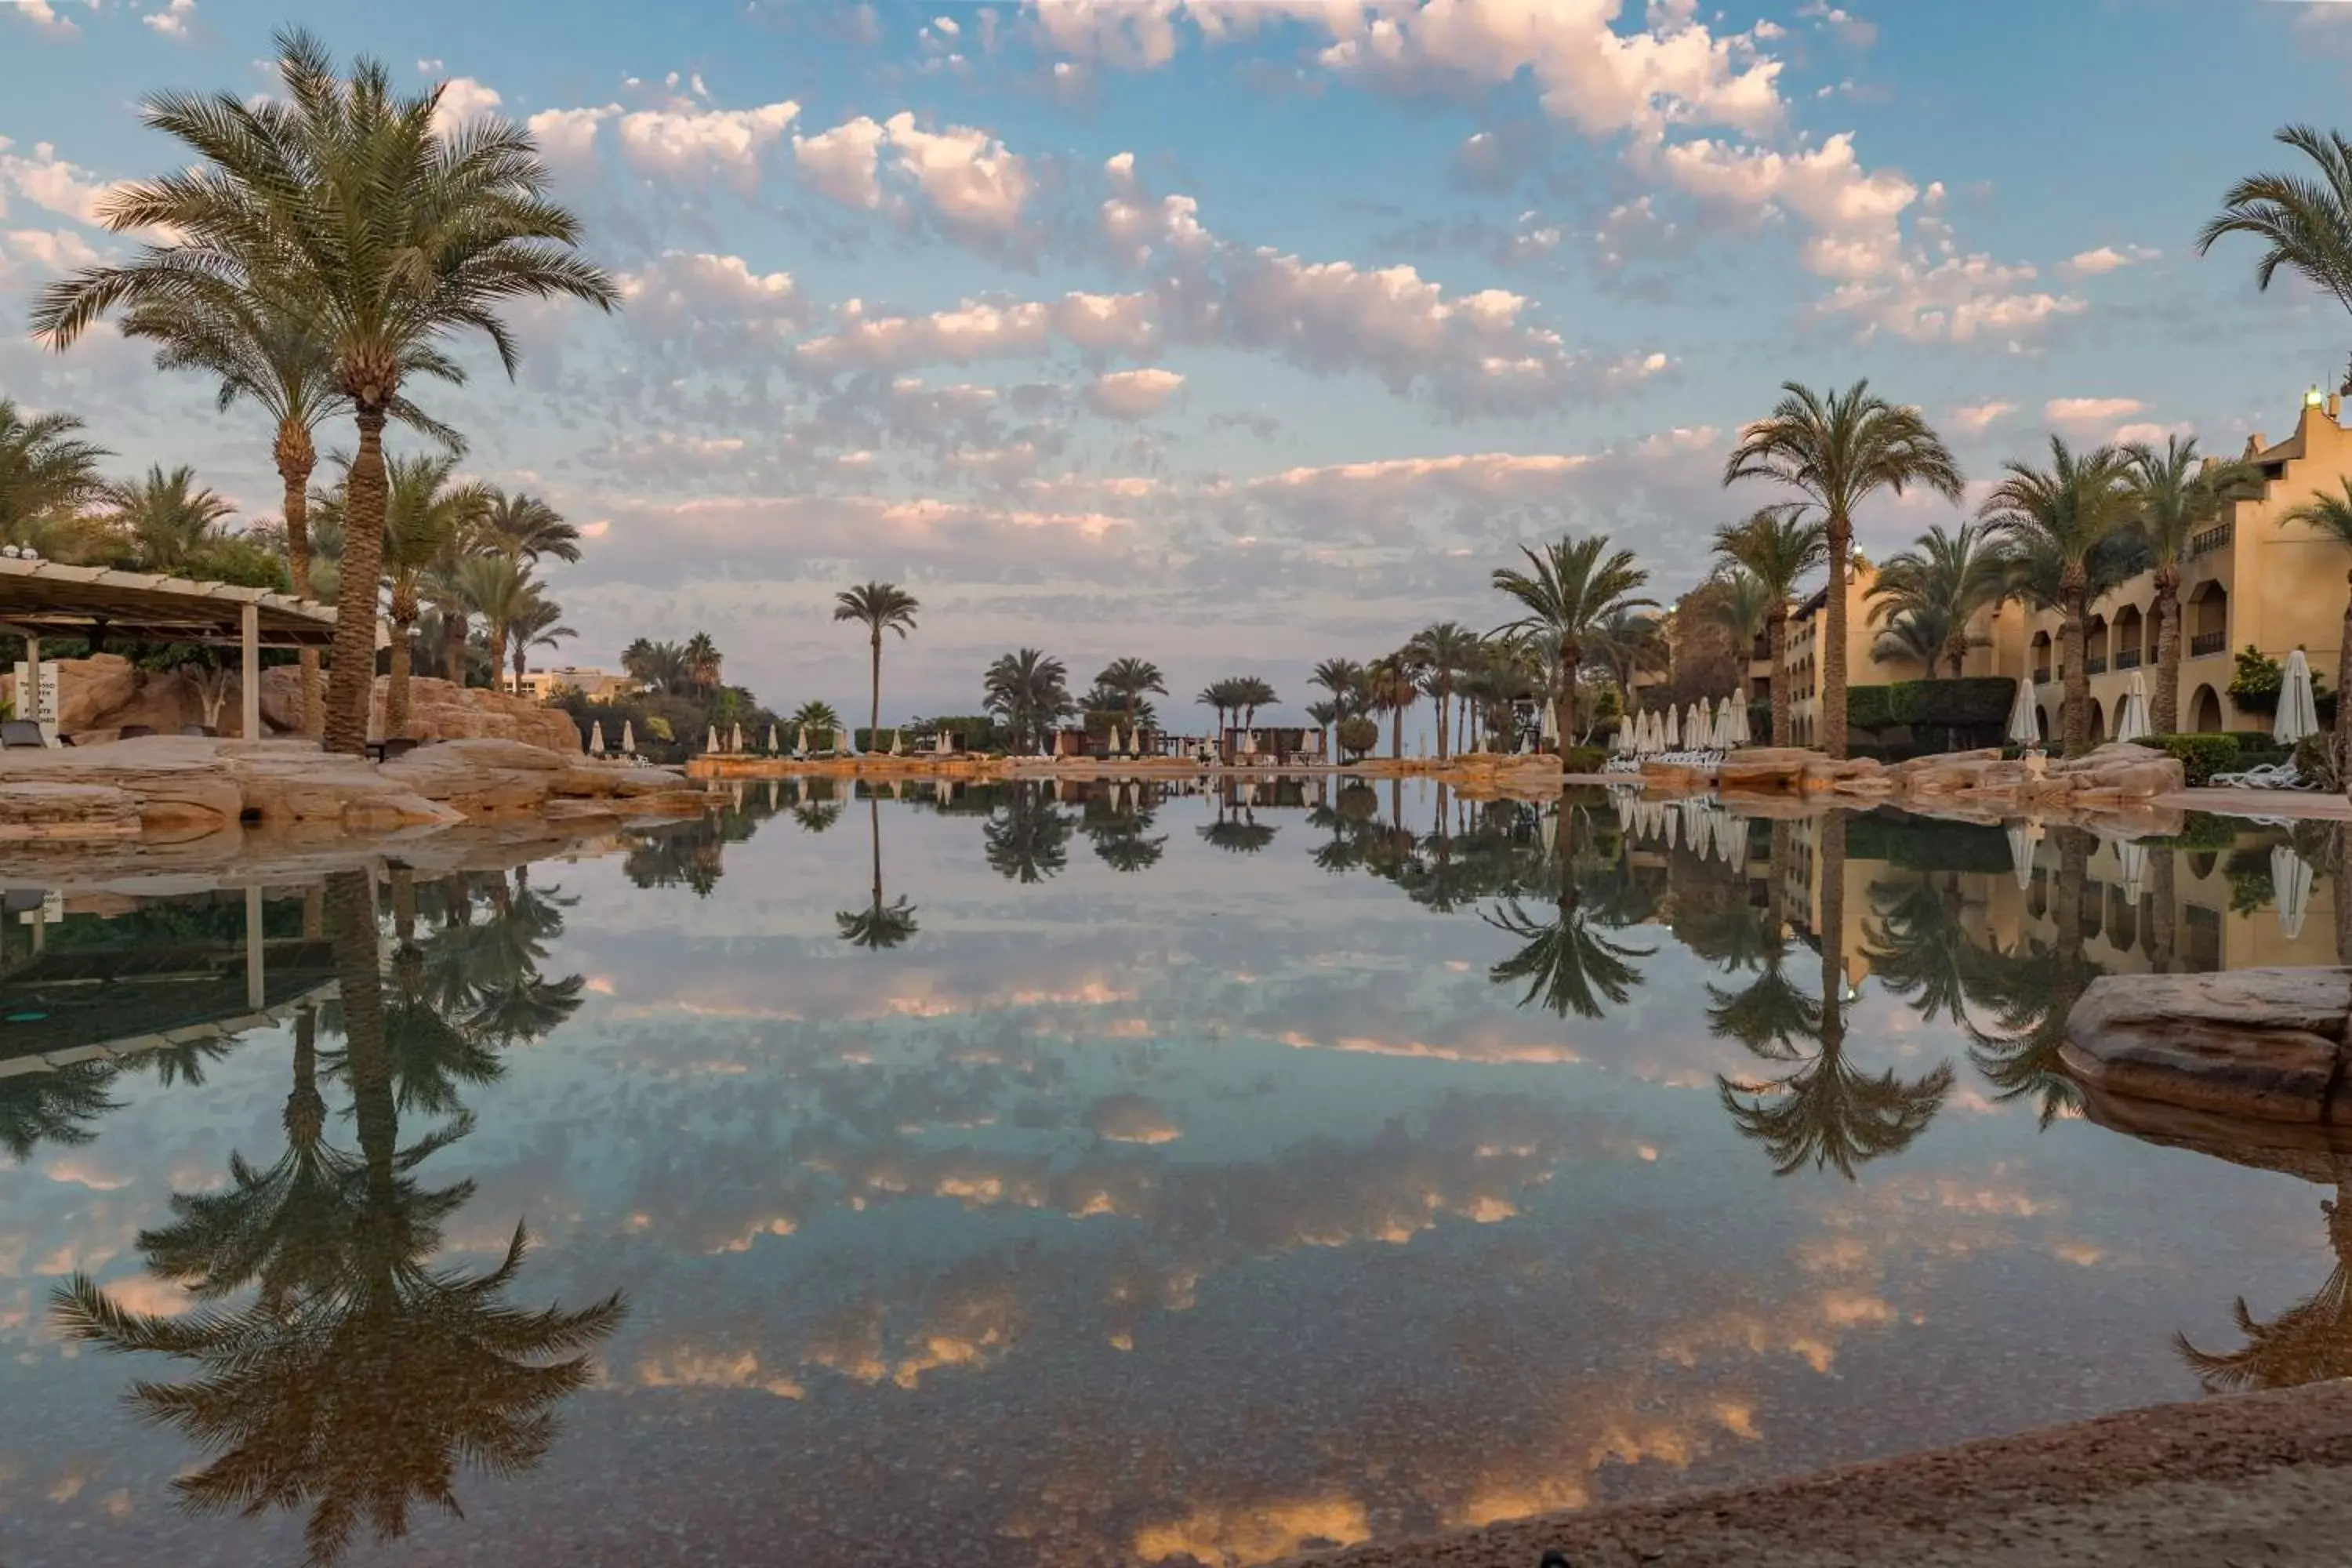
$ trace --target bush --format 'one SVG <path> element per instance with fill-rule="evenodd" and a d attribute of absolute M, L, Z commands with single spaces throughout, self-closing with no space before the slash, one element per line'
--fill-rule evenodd
<path fill-rule="evenodd" d="M 1951 679 L 1927 679 L 1848 688 L 1848 724 L 1853 729 L 1877 731 L 1899 726 L 1948 728 L 2004 724 L 2015 696 L 2016 681 L 2011 677 L 1985 677 Z"/>
<path fill-rule="evenodd" d="M 1603 771 L 1610 758 L 1610 753 L 1606 747 L 1596 745 L 1579 745 L 1570 747 L 1567 754 L 1565 771 L 1570 773 L 1598 773 Z"/>
<path fill-rule="evenodd" d="M 892 741 L 903 732 L 899 728 L 885 727 L 878 731 L 861 726 L 852 731 L 853 746 L 861 753 L 886 752 L 889 751 Z M 908 750 L 925 749 L 909 733 L 904 743 Z"/>
<path fill-rule="evenodd" d="M 1343 753 L 1351 758 L 1360 757 L 1378 745 L 1381 735 L 1380 725 L 1370 718 L 1356 717 L 1341 721 L 1336 728 L 1336 739 Z"/>
<path fill-rule="evenodd" d="M 2137 742 L 2181 761 L 2186 783 L 2191 786 L 2203 785 L 2216 773 L 2238 771 L 2241 761 L 2239 738 L 2223 732 L 2143 736 Z"/>

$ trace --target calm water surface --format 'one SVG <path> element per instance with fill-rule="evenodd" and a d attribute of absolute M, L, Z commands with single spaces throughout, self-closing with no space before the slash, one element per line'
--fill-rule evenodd
<path fill-rule="evenodd" d="M 266 890 L 265 1026 L 64 1068 L 23 1068 L 247 1012 L 247 898 L 10 897 L 0 977 L 0 1554 L 8 1568 L 143 1562 L 1222 1563 L 1860 1459 L 2244 1384 L 2291 1382 L 2342 1361 L 2352 1334 L 2329 1310 L 2328 1186 L 2133 1139 L 2086 1121 L 2053 1054 L 2065 1007 L 2095 973 L 2335 961 L 2332 856 L 2306 837 L 2199 820 L 2173 845 L 1859 817 L 1773 825 L 1698 809 L 1471 805 L 1419 787 L 1236 797 L 969 794 L 957 800 L 816 799 L 759 784 L 709 820 L 602 856 L 425 879 L 395 870 Z"/>

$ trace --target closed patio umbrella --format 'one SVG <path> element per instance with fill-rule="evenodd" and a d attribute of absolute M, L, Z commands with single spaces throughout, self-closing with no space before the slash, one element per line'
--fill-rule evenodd
<path fill-rule="evenodd" d="M 1748 702 L 1736 695 L 1727 700 L 1730 702 L 1733 729 L 1733 742 L 1734 747 L 1749 745 L 1752 740 L 1748 718 Z"/>
<path fill-rule="evenodd" d="M 2012 743 L 2027 747 L 2037 745 L 2041 739 L 2039 718 L 2035 697 L 2034 682 L 2029 674 L 2019 679 L 2006 731 L 2007 737 Z"/>
<path fill-rule="evenodd" d="M 635 756 L 636 751 L 634 734 L 633 721 L 625 720 L 621 742 L 621 748 L 624 754 Z"/>
<path fill-rule="evenodd" d="M 949 752 L 950 746 L 950 733 L 943 727 L 936 731 L 932 749 L 935 754 L 944 755 Z"/>
<path fill-rule="evenodd" d="M 2318 731 L 2311 673 L 2304 649 L 2298 647 L 2291 653 L 2283 682 L 2272 737 L 2284 746 L 2290 748 Z"/>
<path fill-rule="evenodd" d="M 2151 733 L 2144 674 L 2136 668 L 2130 675 L 2121 712 L 2117 720 L 2114 739 L 2118 742 L 2133 742 Z"/>
<path fill-rule="evenodd" d="M 1538 740 L 1541 742 L 1548 737 L 1557 737 L 1559 733 L 1559 722 L 1556 699 L 1548 696 L 1541 718 Z"/>
<path fill-rule="evenodd" d="M 796 728 L 795 749 L 794 754 L 798 757 L 804 759 L 809 755 L 808 738 L 808 726 L 803 725 Z"/>
<path fill-rule="evenodd" d="M 588 742 L 587 750 L 590 755 L 601 757 L 604 755 L 606 750 L 601 721 L 593 721 Z"/>
<path fill-rule="evenodd" d="M 730 751 L 740 755 L 744 750 L 744 738 L 741 726 L 739 721 L 731 727 Z"/>
<path fill-rule="evenodd" d="M 2281 844 L 2272 849 L 2271 865 L 2277 914 L 2282 934 L 2290 941 L 2297 939 L 2305 923 L 2313 880 L 2313 869 L 2288 845 Z"/>
<path fill-rule="evenodd" d="M 1710 742 L 1705 707 L 1695 700 L 1688 707 L 1685 721 L 1685 745 L 1695 750 L 1706 746 Z"/>
<path fill-rule="evenodd" d="M 1121 739 L 1118 726 L 1114 722 L 1108 728 L 1106 748 L 1107 754 L 1116 756 L 1121 752 Z"/>
<path fill-rule="evenodd" d="M 1664 710 L 1664 719 L 1663 749 L 1670 751 L 1679 748 L 1681 742 L 1680 724 L 1676 710 L 1670 706 Z"/>
<path fill-rule="evenodd" d="M 889 754 L 895 757 L 904 755 L 903 730 L 894 730 Z"/>
<path fill-rule="evenodd" d="M 777 726 L 772 722 L 768 728 L 766 742 L 766 752 L 771 755 L 781 754 L 780 738 Z"/>

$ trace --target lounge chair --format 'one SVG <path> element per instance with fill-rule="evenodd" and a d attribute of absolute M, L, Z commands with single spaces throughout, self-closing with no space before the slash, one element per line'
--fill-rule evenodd
<path fill-rule="evenodd" d="M 412 738 L 400 737 L 367 742 L 367 753 L 371 760 L 380 763 L 394 760 L 414 751 L 421 742 Z"/>
<path fill-rule="evenodd" d="M 119 731 L 117 739 L 123 740 L 152 736 L 157 732 L 152 725 L 132 723 L 122 726 Z"/>
<path fill-rule="evenodd" d="M 2318 788 L 2317 782 L 2305 777 L 2291 761 L 2261 765 L 2243 771 L 2213 774 L 2208 779 L 2206 786 L 2273 790 L 2309 791 Z"/>

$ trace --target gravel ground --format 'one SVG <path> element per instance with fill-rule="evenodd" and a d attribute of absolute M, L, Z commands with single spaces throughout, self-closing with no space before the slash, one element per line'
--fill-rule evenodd
<path fill-rule="evenodd" d="M 1554 1551 L 1571 1568 L 2039 1568 L 2044 1564 L 2189 1568 L 2279 1568 L 2352 1563 L 2352 1381 L 2169 1405 L 1771 1483 L 1516 1522 L 1457 1535 L 1300 1559 L 1317 1568 L 1538 1568 Z"/>

